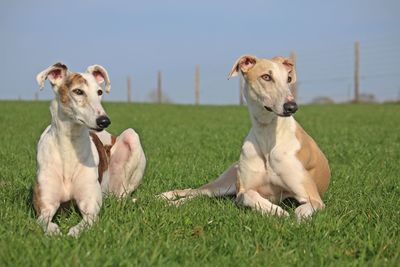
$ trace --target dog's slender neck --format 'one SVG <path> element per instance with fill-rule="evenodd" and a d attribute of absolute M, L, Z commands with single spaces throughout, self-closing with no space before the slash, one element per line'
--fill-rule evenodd
<path fill-rule="evenodd" d="M 59 104 L 57 100 L 53 100 L 50 109 L 52 117 L 52 125 L 57 132 L 59 136 L 64 136 L 76 140 L 76 139 L 89 137 L 89 129 L 85 126 L 71 120 Z"/>
<path fill-rule="evenodd" d="M 283 136 L 291 133 L 294 118 L 290 116 L 291 117 L 280 117 L 273 112 L 267 110 L 249 97 L 248 97 L 246 92 L 245 95 L 246 101 L 248 104 L 248 108 L 252 124 L 256 139 L 260 147 L 262 147 L 264 152 L 268 153 L 276 144 L 278 142 L 279 136 Z"/>
<path fill-rule="evenodd" d="M 85 164 L 93 165 L 95 164 L 93 160 L 88 160 L 88 158 L 93 158 L 90 139 L 89 133 L 89 129 L 85 126 L 78 123 L 72 120 L 65 112 L 56 99 L 52 101 L 50 108 L 52 119 L 51 128 L 54 133 L 54 137 L 60 149 L 60 154 L 62 158 L 64 158 L 63 164 L 71 165 L 76 164 L 75 158 L 79 162 L 86 162 Z"/>

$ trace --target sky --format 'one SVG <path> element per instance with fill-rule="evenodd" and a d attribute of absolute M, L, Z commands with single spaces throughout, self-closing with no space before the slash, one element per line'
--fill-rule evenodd
<path fill-rule="evenodd" d="M 89 65 L 100 64 L 108 70 L 112 86 L 111 92 L 103 99 L 111 101 L 126 101 L 127 75 L 132 77 L 132 93 L 134 101 L 146 102 L 157 84 L 157 71 L 162 71 L 163 92 L 176 103 L 189 104 L 194 103 L 194 84 L 195 66 L 200 65 L 201 104 L 237 104 L 239 100 L 239 82 L 238 78 L 227 80 L 227 75 L 236 59 L 244 54 L 252 54 L 258 57 L 288 56 L 293 50 L 297 55 L 297 66 L 299 102 L 307 103 L 320 96 L 330 97 L 339 102 L 348 100 L 353 97 L 354 77 L 354 43 L 359 40 L 361 51 L 361 93 L 373 93 L 381 101 L 400 98 L 400 69 L 398 65 L 400 58 L 400 0 L 385 0 L 291 1 L 287 0 L 273 1 L 225 1 L 175 1 L 120 1 L 82 0 L 58 1 L 54 0 L 24 1 L 0 1 L 0 76 L 2 83 L 0 90 L 0 99 L 33 99 L 38 89 L 35 78 L 40 71 L 59 61 L 65 63 L 71 71 L 84 72 Z M 39 99 L 52 99 L 53 93 L 48 84 L 39 94 Z"/>

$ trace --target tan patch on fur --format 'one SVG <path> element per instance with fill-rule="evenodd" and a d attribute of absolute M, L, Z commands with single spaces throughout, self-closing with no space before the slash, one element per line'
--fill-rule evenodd
<path fill-rule="evenodd" d="M 288 76 L 292 79 L 289 84 L 294 84 L 296 81 L 296 71 L 294 66 L 291 62 L 291 59 L 278 56 L 280 57 L 275 57 L 270 60 L 268 59 L 257 59 L 257 60 L 256 64 L 245 73 L 243 73 L 243 74 L 247 81 L 251 83 L 255 82 L 259 79 L 260 75 L 267 73 L 268 69 L 270 74 L 273 69 L 273 65 L 274 63 L 278 63 L 282 64 L 286 68 L 288 72 Z M 291 66 L 288 69 L 287 65 L 288 67 L 287 63 Z"/>
<path fill-rule="evenodd" d="M 111 138 L 111 146 L 112 146 L 116 143 L 117 137 L 112 135 Z"/>
<path fill-rule="evenodd" d="M 99 157 L 98 174 L 98 181 L 101 183 L 103 176 L 104 172 L 106 172 L 108 168 L 109 164 L 109 157 L 110 159 L 109 153 L 107 153 L 106 149 L 102 142 L 101 141 L 95 133 L 90 133 L 92 140 L 95 145 L 98 152 Z"/>
<path fill-rule="evenodd" d="M 41 200 L 40 195 L 41 191 L 38 182 L 35 182 L 34 186 L 33 187 L 33 205 L 37 215 L 39 215 L 41 211 L 42 205 L 43 207 L 43 202 Z"/>
<path fill-rule="evenodd" d="M 273 68 L 273 64 L 274 64 L 271 60 L 263 59 L 257 59 L 257 61 L 255 65 L 246 73 L 244 73 L 244 76 L 250 83 L 255 82 L 259 79 L 260 75 L 267 73 L 267 71 L 271 71 Z"/>
<path fill-rule="evenodd" d="M 72 87 L 73 85 L 82 84 L 87 84 L 87 82 L 86 80 L 81 74 L 77 73 L 72 73 L 72 74 L 68 76 L 66 83 L 66 84 L 68 87 Z"/>
<path fill-rule="evenodd" d="M 87 81 L 86 80 L 81 74 L 77 73 L 73 73 L 67 77 L 65 83 L 60 86 L 58 93 L 60 98 L 60 102 L 64 104 L 67 104 L 69 101 L 69 95 L 68 95 L 70 90 L 77 85 L 86 84 L 87 84 Z"/>
<path fill-rule="evenodd" d="M 69 88 L 64 84 L 59 88 L 58 92 L 60 100 L 61 103 L 63 104 L 67 104 L 69 101 L 69 95 L 68 97 Z"/>
<path fill-rule="evenodd" d="M 295 64 L 293 60 L 293 59 L 280 56 L 278 56 L 271 59 L 271 60 L 282 64 L 285 66 L 289 73 L 289 77 L 291 77 L 290 85 L 296 82 L 297 78 Z"/>
<path fill-rule="evenodd" d="M 116 143 L 116 138 L 117 140 L 116 136 L 113 136 L 112 134 L 111 139 L 111 145 L 104 145 L 105 150 L 108 157 L 109 159 L 111 155 L 110 156 L 112 146 Z"/>
<path fill-rule="evenodd" d="M 326 191 L 328 187 L 330 179 L 330 171 L 328 161 L 313 139 L 306 133 L 298 123 L 296 123 L 296 137 L 300 143 L 301 147 L 296 156 L 302 164 L 309 176 L 314 182 L 306 181 L 306 187 L 310 188 L 310 192 L 314 190 L 310 187 L 317 187 L 318 192 L 321 197 Z M 314 197 L 310 195 L 311 198 Z"/>

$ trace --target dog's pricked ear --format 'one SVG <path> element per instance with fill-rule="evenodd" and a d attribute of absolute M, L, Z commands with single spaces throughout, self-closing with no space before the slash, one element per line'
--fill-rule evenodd
<path fill-rule="evenodd" d="M 228 80 L 229 79 L 238 75 L 239 70 L 243 72 L 244 73 L 248 72 L 256 63 L 257 62 L 257 58 L 255 56 L 251 55 L 244 55 L 237 59 L 232 68 L 228 76 Z"/>
<path fill-rule="evenodd" d="M 110 92 L 111 86 L 109 76 L 107 71 L 103 66 L 99 65 L 92 65 L 87 68 L 87 72 L 92 74 L 95 78 L 98 83 L 101 84 L 105 83 L 105 90 L 108 94 Z"/>
<path fill-rule="evenodd" d="M 293 84 L 295 83 L 297 78 L 296 75 L 295 64 L 293 59 L 291 58 L 284 57 L 280 56 L 278 56 L 271 59 L 274 61 L 283 64 L 284 68 L 285 67 L 289 74 L 290 80 L 289 84 Z"/>
<path fill-rule="evenodd" d="M 53 87 L 58 87 L 61 85 L 65 78 L 68 72 L 68 67 L 64 64 L 59 62 L 51 66 L 39 73 L 36 77 L 40 89 L 43 89 L 45 80 L 48 79 Z"/>

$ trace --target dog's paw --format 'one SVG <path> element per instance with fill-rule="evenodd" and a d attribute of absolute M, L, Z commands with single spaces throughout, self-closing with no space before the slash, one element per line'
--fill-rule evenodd
<path fill-rule="evenodd" d="M 258 210 L 264 215 L 271 216 L 285 217 L 289 216 L 289 213 L 280 207 L 276 205 L 271 206 L 273 207 L 265 208 L 261 208 L 259 207 L 255 209 Z"/>
<path fill-rule="evenodd" d="M 270 210 L 269 214 L 275 215 L 279 217 L 288 217 L 289 215 L 289 213 L 280 207 L 276 205 L 274 205 L 274 207 Z"/>
<path fill-rule="evenodd" d="M 172 193 L 174 191 L 168 191 L 170 192 L 166 192 L 156 195 L 156 198 L 167 201 L 171 201 L 174 200 L 175 197 L 174 196 Z"/>
<path fill-rule="evenodd" d="M 157 195 L 157 197 L 168 201 L 175 201 L 181 199 L 179 198 L 184 198 L 190 195 L 190 192 L 193 190 L 190 188 L 186 189 L 180 190 L 176 190 L 165 192 L 161 194 Z"/>
<path fill-rule="evenodd" d="M 168 201 L 168 205 L 169 204 L 173 206 L 178 207 L 182 205 L 191 199 L 193 197 L 187 196 L 189 197 L 185 197 L 177 199 L 172 201 Z"/>
<path fill-rule="evenodd" d="M 281 208 L 280 209 L 276 214 L 278 217 L 288 217 L 289 215 L 289 213 Z"/>
<path fill-rule="evenodd" d="M 303 219 L 311 218 L 311 217 L 315 211 L 315 210 L 310 203 L 306 203 L 299 206 L 295 209 L 295 213 L 296 217 L 299 222 L 305 220 Z"/>
<path fill-rule="evenodd" d="M 47 225 L 47 229 L 45 230 L 45 234 L 51 236 L 55 236 L 62 235 L 61 231 L 60 230 L 58 225 L 54 223 L 50 223 Z"/>
<path fill-rule="evenodd" d="M 176 190 L 162 193 L 162 194 L 157 195 L 157 197 L 165 201 L 170 205 L 177 207 L 185 203 L 195 197 L 195 195 L 190 193 L 192 193 L 193 191 L 194 190 L 189 188 L 190 189 Z"/>
<path fill-rule="evenodd" d="M 68 234 L 68 236 L 70 236 L 74 238 L 75 238 L 79 237 L 81 230 L 80 228 L 82 228 L 78 225 L 75 226 L 70 228 Z"/>

